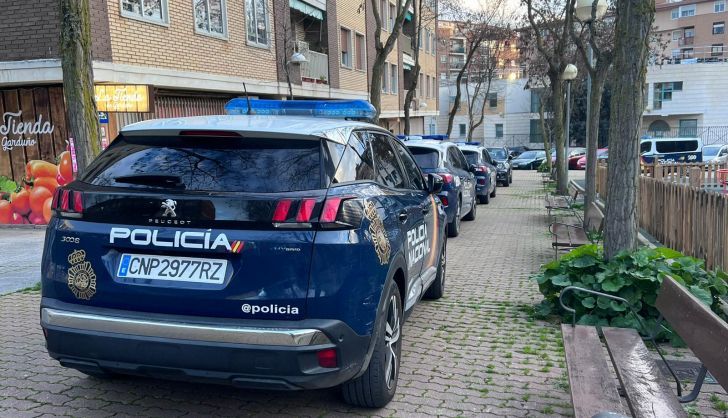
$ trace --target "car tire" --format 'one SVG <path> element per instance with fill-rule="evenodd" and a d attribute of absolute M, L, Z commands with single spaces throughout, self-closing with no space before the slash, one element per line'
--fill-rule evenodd
<path fill-rule="evenodd" d="M 398 379 L 401 354 L 402 326 L 403 315 L 401 298 L 398 287 L 394 280 L 390 280 L 387 289 L 384 293 L 386 307 L 379 331 L 374 333 L 376 339 L 373 353 L 366 371 L 360 376 L 342 385 L 342 394 L 345 402 L 356 407 L 373 408 L 380 408 L 386 406 L 392 399 L 396 391 Z"/>
<path fill-rule="evenodd" d="M 508 177 L 504 183 L 504 187 L 509 187 L 510 185 L 513 181 L 513 177 L 512 172 L 511 172 Z"/>
<path fill-rule="evenodd" d="M 479 203 L 484 204 L 489 204 L 490 200 L 490 198 L 489 194 L 485 194 L 487 195 L 479 196 L 478 195 L 478 199 Z"/>
<path fill-rule="evenodd" d="M 492 198 L 496 197 L 497 190 L 497 186 L 496 188 L 495 186 L 492 192 L 489 196 Z"/>
<path fill-rule="evenodd" d="M 447 236 L 453 238 L 458 236 L 460 231 L 460 217 L 461 205 L 459 201 L 456 209 L 456 213 L 454 219 L 447 226 Z"/>
<path fill-rule="evenodd" d="M 437 274 L 435 279 L 425 293 L 424 298 L 426 299 L 433 300 L 440 299 L 444 294 L 446 275 L 446 265 L 447 261 L 446 259 L 447 239 L 445 239 L 443 243 L 443 247 L 440 255 L 439 266 L 438 264 Z"/>
<path fill-rule="evenodd" d="M 473 221 L 476 219 L 477 211 L 477 203 L 474 198 L 471 206 L 471 210 L 463 217 L 463 220 L 468 221 Z"/>

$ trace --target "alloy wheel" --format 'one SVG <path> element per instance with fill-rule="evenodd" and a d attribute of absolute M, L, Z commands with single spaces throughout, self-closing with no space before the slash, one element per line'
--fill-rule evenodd
<path fill-rule="evenodd" d="M 400 341 L 400 321 L 398 305 L 399 299 L 397 295 L 392 295 L 389 302 L 385 333 L 385 343 L 386 347 L 385 362 L 386 366 L 385 375 L 385 379 L 388 389 L 391 389 L 397 377 L 397 366 L 398 368 L 397 354 Z"/>

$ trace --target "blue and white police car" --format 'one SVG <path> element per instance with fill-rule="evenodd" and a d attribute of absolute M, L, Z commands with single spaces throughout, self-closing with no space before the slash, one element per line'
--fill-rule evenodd
<path fill-rule="evenodd" d="M 112 376 L 118 373 L 276 389 L 302 389 L 341 386 L 346 402 L 363 407 L 381 407 L 393 398 L 398 380 L 403 321 L 422 297 L 437 299 L 443 295 L 446 269 L 445 211 L 437 196 L 443 185 L 438 175 L 423 176 L 407 148 L 384 129 L 360 120 L 373 117 L 374 108 L 367 102 L 266 101 L 235 99 L 226 106 L 229 115 L 146 121 L 125 127 L 115 141 L 87 168 L 80 179 L 58 190 L 53 200 L 54 215 L 47 229 L 42 266 L 41 322 L 50 355 L 63 365 L 96 376 Z"/>

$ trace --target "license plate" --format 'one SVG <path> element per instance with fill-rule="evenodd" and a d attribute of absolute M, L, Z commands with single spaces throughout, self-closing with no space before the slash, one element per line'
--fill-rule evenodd
<path fill-rule="evenodd" d="M 119 266 L 117 274 L 118 278 L 133 278 L 202 283 L 220 284 L 224 282 L 228 262 L 225 260 L 151 255 L 123 254 Z"/>

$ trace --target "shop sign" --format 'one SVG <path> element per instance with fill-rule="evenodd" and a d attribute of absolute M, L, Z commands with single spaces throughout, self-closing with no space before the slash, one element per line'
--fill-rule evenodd
<path fill-rule="evenodd" d="M 150 94 L 150 88 L 146 85 L 95 85 L 95 98 L 98 112 L 138 112 L 145 113 L 150 112 L 152 98 Z"/>
<path fill-rule="evenodd" d="M 36 146 L 38 139 L 37 135 L 50 134 L 54 131 L 54 125 L 49 121 L 43 119 L 43 115 L 39 114 L 35 121 L 22 121 L 22 110 L 15 112 L 4 112 L 0 127 L 0 134 L 2 149 L 4 151 L 9 151 L 17 147 Z"/>

